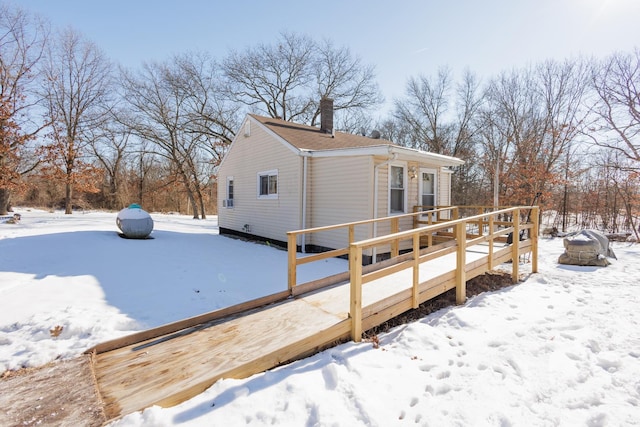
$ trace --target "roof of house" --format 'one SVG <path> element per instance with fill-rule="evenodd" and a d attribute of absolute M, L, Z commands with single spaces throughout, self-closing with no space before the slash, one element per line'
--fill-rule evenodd
<path fill-rule="evenodd" d="M 263 125 L 283 140 L 298 150 L 317 156 L 362 155 L 368 154 L 373 155 L 394 154 L 407 158 L 427 160 L 441 166 L 449 166 L 462 165 L 464 161 L 454 157 L 418 150 L 397 145 L 387 140 L 335 131 L 333 134 L 324 132 L 320 128 L 307 125 L 298 124 L 280 119 L 249 114 L 249 116 Z"/>
<path fill-rule="evenodd" d="M 251 114 L 250 116 L 254 118 L 277 134 L 279 136 L 300 150 L 308 150 L 312 151 L 329 150 L 344 148 L 366 147 L 374 145 L 396 145 L 391 142 L 383 139 L 375 139 L 364 136 L 335 131 L 333 134 L 324 132 L 320 128 L 306 125 L 298 124 L 280 119 L 259 116 Z"/>

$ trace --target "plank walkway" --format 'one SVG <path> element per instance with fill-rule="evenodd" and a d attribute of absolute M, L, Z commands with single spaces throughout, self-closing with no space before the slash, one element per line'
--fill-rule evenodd
<path fill-rule="evenodd" d="M 201 393 L 221 378 L 243 378 L 293 360 L 307 356 L 338 341 L 349 339 L 351 330 L 350 307 L 350 286 L 347 282 L 219 319 L 192 326 L 166 334 L 114 348 L 93 349 L 94 370 L 99 392 L 105 405 L 105 412 L 110 420 L 154 405 L 173 406 Z M 364 285 L 362 295 L 362 323 L 365 331 L 411 308 L 412 270 L 407 269 Z M 456 253 L 451 253 L 420 265 L 420 303 L 455 287 Z M 470 279 L 487 271 L 489 246 L 484 243 L 466 249 L 466 279 Z M 493 265 L 510 260 L 512 252 L 510 247 L 495 245 L 493 252 Z M 526 241 L 519 245 L 526 250 Z"/>

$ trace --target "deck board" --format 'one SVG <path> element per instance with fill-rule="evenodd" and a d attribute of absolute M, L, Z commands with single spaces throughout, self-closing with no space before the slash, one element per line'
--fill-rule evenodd
<path fill-rule="evenodd" d="M 344 283 L 290 299 L 223 320 L 212 322 L 94 355 L 94 367 L 99 390 L 103 399 L 107 416 L 111 419 L 157 404 L 167 406 L 179 403 L 203 391 L 220 378 L 247 376 L 299 357 L 325 345 L 348 336 L 349 328 L 350 284 Z M 369 306 L 370 319 L 362 322 L 368 324 L 388 320 L 384 317 L 407 307 L 398 294 L 406 293 L 412 282 L 412 271 L 408 269 L 363 285 L 363 313 Z M 432 281 L 454 270 L 456 253 L 420 264 L 421 294 L 427 299 L 442 292 L 442 285 L 435 290 L 430 288 Z M 488 253 L 487 245 L 477 245 L 467 250 L 466 263 L 479 271 Z"/>
<path fill-rule="evenodd" d="M 96 377 L 109 415 L 118 416 L 148 407 L 185 388 L 189 388 L 202 382 L 204 378 L 211 378 L 213 382 L 228 372 L 253 361 L 264 354 L 268 354 L 332 326 L 344 319 L 299 300 L 279 304 L 256 312 L 208 327 L 197 328 L 186 334 L 175 333 L 173 338 L 164 340 L 153 339 L 96 355 Z"/>

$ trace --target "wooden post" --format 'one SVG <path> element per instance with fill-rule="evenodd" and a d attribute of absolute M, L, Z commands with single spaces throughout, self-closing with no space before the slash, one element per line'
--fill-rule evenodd
<path fill-rule="evenodd" d="M 288 255 L 288 289 L 290 294 L 293 294 L 293 289 L 296 285 L 297 277 L 296 278 L 297 260 L 297 234 L 289 232 L 288 235 L 288 249 L 287 247 Z"/>
<path fill-rule="evenodd" d="M 520 211 L 517 207 L 513 212 L 512 221 L 513 225 L 512 244 L 512 282 L 517 283 L 519 279 L 519 256 L 520 234 Z"/>
<path fill-rule="evenodd" d="M 532 210 L 533 226 L 531 234 L 532 246 L 532 273 L 538 273 L 538 246 L 539 224 L 539 207 L 535 206 Z"/>
<path fill-rule="evenodd" d="M 427 235 L 427 245 L 428 247 L 432 247 L 433 245 L 433 232 L 431 231 L 429 231 Z M 431 214 L 428 214 L 427 219 L 427 225 L 432 225 L 432 218 Z"/>
<path fill-rule="evenodd" d="M 395 238 L 392 242 L 391 247 L 391 257 L 397 257 L 399 254 L 399 240 Z M 399 222 L 398 218 L 392 218 L 391 221 L 391 234 L 393 234 L 398 233 L 399 229 Z"/>
<path fill-rule="evenodd" d="M 480 217 L 478 224 L 478 237 L 483 236 L 484 217 Z M 482 207 L 479 207 L 478 210 L 478 215 L 482 215 L 484 213 Z"/>
<path fill-rule="evenodd" d="M 488 224 L 489 230 L 489 246 L 488 269 L 491 270 L 493 269 L 494 254 L 493 256 L 494 244 L 494 216 L 490 214 L 489 219 L 489 226 Z"/>
<path fill-rule="evenodd" d="M 417 309 L 419 305 L 419 279 L 420 257 L 420 233 L 413 233 L 413 279 L 412 302 L 412 308 Z"/>
<path fill-rule="evenodd" d="M 457 244 L 456 269 L 456 304 L 463 304 L 466 300 L 466 234 L 465 229 L 466 223 L 461 221 L 461 222 L 455 225 L 455 236 Z"/>
<path fill-rule="evenodd" d="M 360 342 L 362 338 L 362 259 L 362 248 L 351 244 L 349 250 L 350 291 L 350 305 L 351 327 L 351 337 L 354 342 Z"/>

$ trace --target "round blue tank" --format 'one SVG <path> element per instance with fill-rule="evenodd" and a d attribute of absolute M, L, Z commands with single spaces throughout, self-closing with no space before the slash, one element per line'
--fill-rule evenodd
<path fill-rule="evenodd" d="M 117 215 L 116 223 L 119 229 L 121 230 L 125 237 L 135 239 L 142 239 L 146 238 L 151 234 L 154 224 L 150 215 L 137 204 L 133 204 L 128 207 L 121 210 Z"/>

